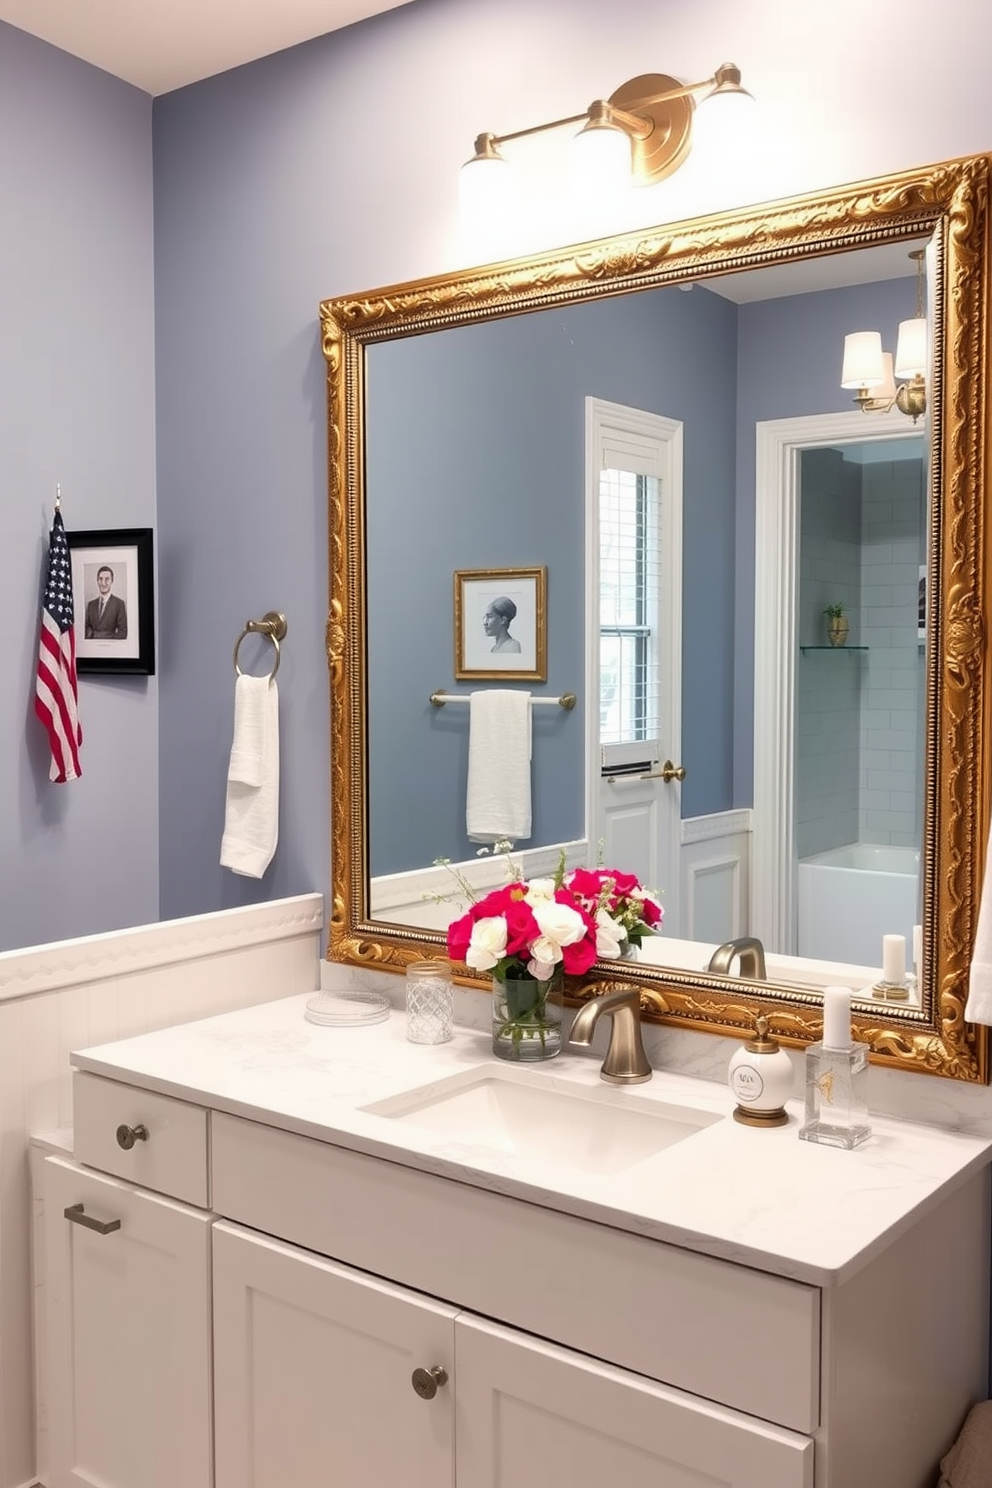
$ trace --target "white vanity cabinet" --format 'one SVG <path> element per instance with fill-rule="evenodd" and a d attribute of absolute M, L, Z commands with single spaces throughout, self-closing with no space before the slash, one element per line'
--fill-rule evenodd
<path fill-rule="evenodd" d="M 363 1106 L 381 1090 L 466 1062 L 456 1043 L 424 1054 L 380 1029 L 363 1034 L 361 1066 L 273 1005 L 83 1053 L 74 1081 L 75 1159 L 46 1158 L 44 1204 L 47 1239 L 49 1488 L 279 1488 L 331 1480 L 340 1488 L 605 1488 L 929 1488 L 938 1462 L 987 1380 L 989 1249 L 988 1143 L 952 1135 L 885 1129 L 856 1154 L 804 1149 L 792 1132 L 755 1134 L 720 1120 L 682 1145 L 683 1167 L 665 1153 L 653 1175 L 668 1228 L 689 1212 L 677 1184 L 708 1183 L 706 1202 L 727 1233 L 750 1226 L 742 1242 L 671 1243 L 645 1211 L 621 1211 L 557 1190 L 390 1144 Z M 840 1276 L 806 1280 L 814 1238 L 840 1211 L 849 1261 Z M 743 1171 L 744 1206 L 721 1219 L 723 1194 Z M 954 1253 L 955 1264 L 933 1285 L 934 1255 Z M 348 1090 L 350 1105 L 329 1109 L 328 1086 Z"/>
<path fill-rule="evenodd" d="M 53 1156 L 45 1161 L 46 1265 L 50 1484 L 55 1488 L 208 1488 L 212 1481 L 211 1420 L 210 1215 Z"/>
<path fill-rule="evenodd" d="M 800 1438 L 410 1291 L 235 1226 L 219 1222 L 214 1231 L 216 1488 L 271 1488 L 322 1481 L 330 1466 L 340 1488 L 377 1488 L 401 1482 L 409 1488 L 601 1488 L 620 1481 L 629 1488 L 695 1488 L 708 1483 L 744 1488 L 811 1488 L 812 1443 Z M 418 1369 L 423 1396 L 412 1382 Z"/>

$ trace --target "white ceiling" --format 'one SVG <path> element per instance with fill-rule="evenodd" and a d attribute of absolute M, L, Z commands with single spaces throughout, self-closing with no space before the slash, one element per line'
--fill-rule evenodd
<path fill-rule="evenodd" d="M 399 6 L 406 0 L 154 0 L 19 0 L 0 0 L 0 18 L 156 96 Z"/>

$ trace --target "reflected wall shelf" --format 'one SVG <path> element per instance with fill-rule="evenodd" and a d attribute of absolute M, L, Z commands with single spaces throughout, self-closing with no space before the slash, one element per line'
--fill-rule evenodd
<path fill-rule="evenodd" d="M 810 652 L 865 653 L 869 650 L 869 646 L 853 646 L 849 645 L 839 646 L 832 646 L 828 644 L 818 645 L 811 645 L 801 644 L 799 650 L 804 654 Z"/>

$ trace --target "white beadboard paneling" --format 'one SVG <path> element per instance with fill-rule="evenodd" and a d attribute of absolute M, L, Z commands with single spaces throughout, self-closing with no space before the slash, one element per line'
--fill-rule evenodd
<path fill-rule="evenodd" d="M 74 1050 L 315 988 L 324 915 L 322 896 L 315 894 L 232 911 L 0 955 L 0 1488 L 17 1488 L 34 1480 L 36 1462 L 34 1380 L 32 1367 L 31 1205 L 27 1146 L 32 1135 L 72 1125 L 70 1053 Z"/>
<path fill-rule="evenodd" d="M 0 954 L 0 1000 L 115 978 L 149 968 L 245 948 L 320 932 L 323 927 L 323 896 L 315 893 L 279 900 L 266 904 L 206 914 Z"/>

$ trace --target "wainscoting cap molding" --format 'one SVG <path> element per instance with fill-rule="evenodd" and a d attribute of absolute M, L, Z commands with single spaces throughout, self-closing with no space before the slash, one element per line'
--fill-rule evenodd
<path fill-rule="evenodd" d="M 102 981 L 172 963 L 224 953 L 261 943 L 320 933 L 324 927 L 324 903 L 322 894 L 311 893 L 253 906 L 241 907 L 44 945 L 0 953 L 0 1002 L 97 981 Z"/>
<path fill-rule="evenodd" d="M 684 819 L 681 824 L 681 841 L 683 845 L 711 840 L 751 832 L 753 828 L 753 812 L 751 808 L 741 808 Z"/>

